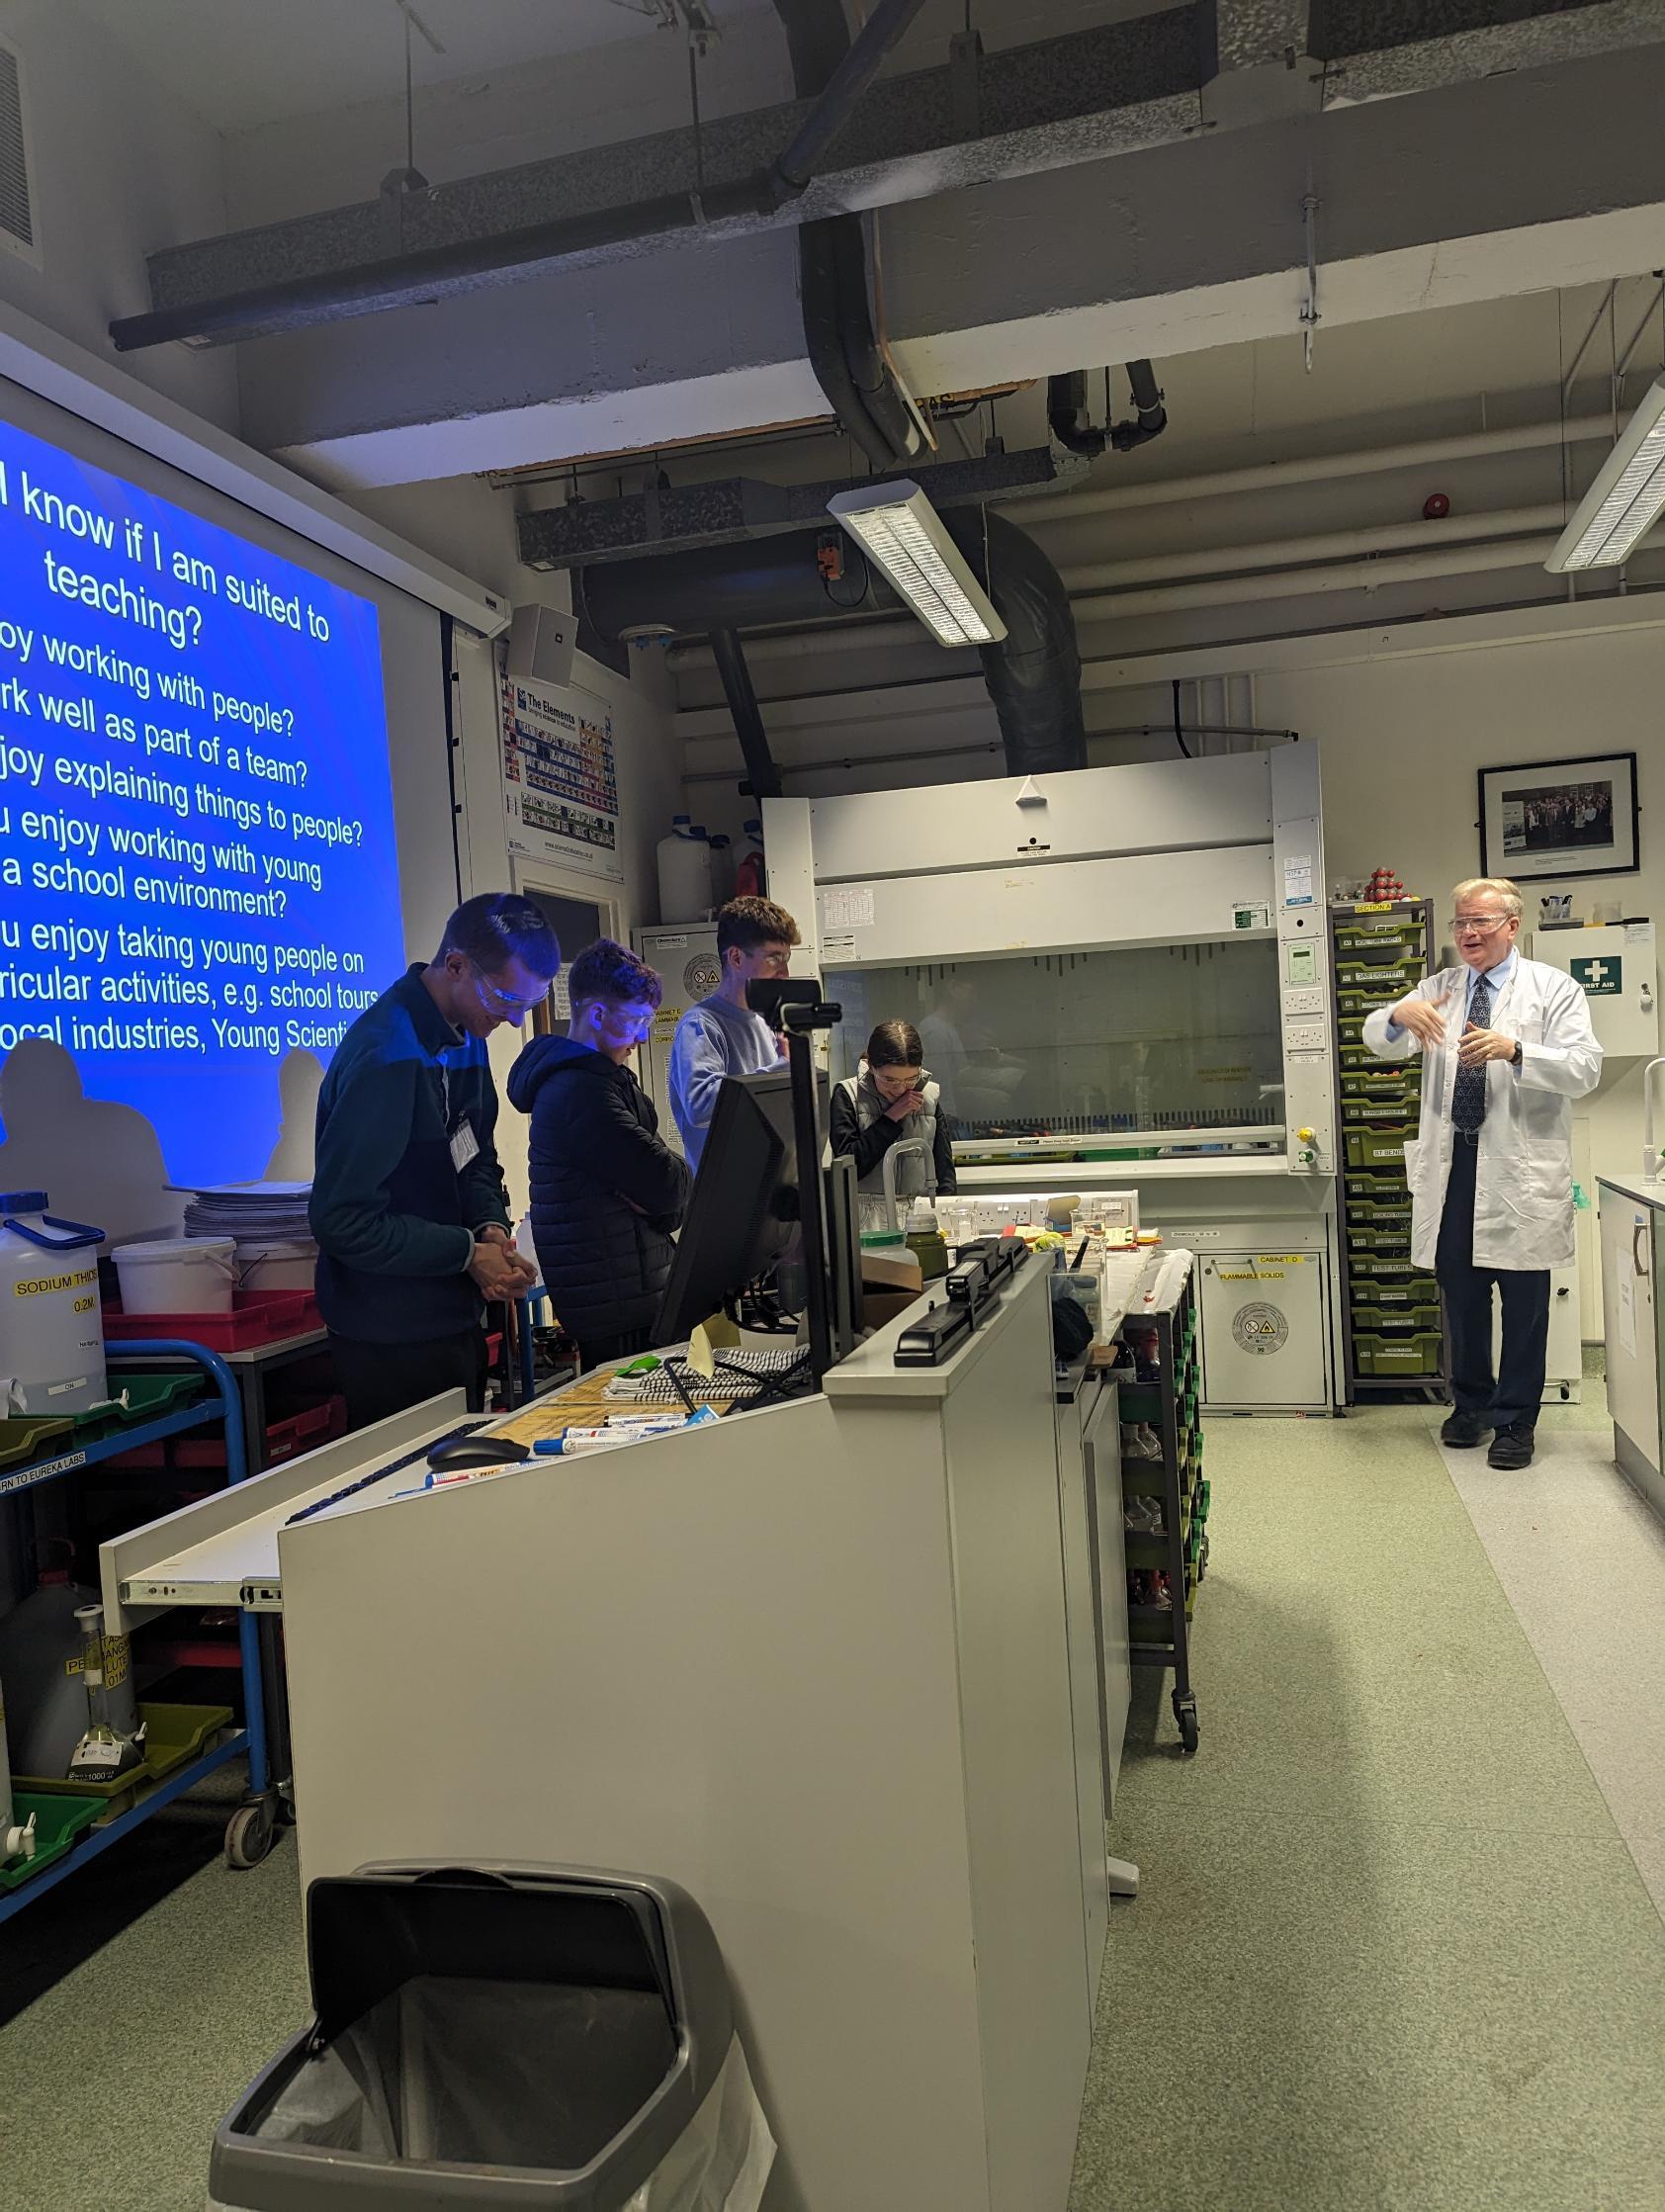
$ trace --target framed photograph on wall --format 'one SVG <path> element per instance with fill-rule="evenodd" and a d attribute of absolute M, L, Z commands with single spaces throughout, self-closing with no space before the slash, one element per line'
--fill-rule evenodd
<path fill-rule="evenodd" d="M 1523 880 L 1562 879 L 1634 872 L 1639 868 L 1636 753 L 1626 752 L 1484 769 L 1479 772 L 1481 873 Z"/>

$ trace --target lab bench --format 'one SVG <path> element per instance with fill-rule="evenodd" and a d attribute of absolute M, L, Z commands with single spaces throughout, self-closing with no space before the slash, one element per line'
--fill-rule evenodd
<path fill-rule="evenodd" d="M 1082 1797 L 1058 1461 L 1033 1448 L 1057 1423 L 1047 1270 L 1022 1270 L 992 1314 L 938 1369 L 897 1369 L 894 1348 L 911 1308 L 827 1374 L 822 1392 L 600 1455 L 544 1460 L 403 1499 L 432 1442 L 469 1418 L 454 1392 L 104 1547 L 106 1601 L 131 1619 L 174 1603 L 227 1603 L 284 1618 L 294 1726 L 298 1836 L 306 1881 L 389 1857 L 500 1857 L 647 1868 L 681 1883 L 710 1912 L 745 2019 L 759 2092 L 782 2147 L 770 2203 L 790 2212 L 1064 2212 L 1092 2027 L 1095 1925 L 1085 1890 L 1094 1846 Z M 561 1423 L 596 1402 L 588 1376 L 505 1422 Z"/>

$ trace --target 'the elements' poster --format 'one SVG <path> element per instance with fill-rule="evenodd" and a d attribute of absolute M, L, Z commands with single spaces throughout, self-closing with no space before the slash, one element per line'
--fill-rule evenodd
<path fill-rule="evenodd" d="M 618 792 L 611 721 L 603 702 L 576 691 L 550 692 L 505 675 L 503 683 L 503 764 L 509 851 L 617 881 L 624 879 L 618 834 Z"/>

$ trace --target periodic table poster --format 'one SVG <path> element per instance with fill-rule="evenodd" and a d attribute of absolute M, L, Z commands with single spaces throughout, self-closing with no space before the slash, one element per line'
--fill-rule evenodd
<path fill-rule="evenodd" d="M 506 674 L 503 679 L 503 768 L 509 851 L 621 882 L 624 873 L 619 844 L 618 796 L 614 743 L 610 717 L 603 701 L 574 690 L 547 690 Z"/>

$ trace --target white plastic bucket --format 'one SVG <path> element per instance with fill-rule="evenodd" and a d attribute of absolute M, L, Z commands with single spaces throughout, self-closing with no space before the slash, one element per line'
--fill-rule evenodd
<path fill-rule="evenodd" d="M 314 1286 L 317 1249 L 314 1241 L 301 1240 L 237 1243 L 235 1248 L 240 1288 L 250 1292 L 311 1291 Z"/>
<path fill-rule="evenodd" d="M 175 1238 L 141 1242 L 118 1246 L 112 1254 L 118 1272 L 124 1311 L 129 1314 L 226 1314 L 231 1312 L 235 1283 L 235 1247 L 232 1240 Z"/>

